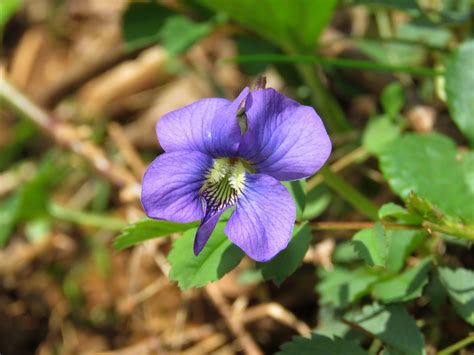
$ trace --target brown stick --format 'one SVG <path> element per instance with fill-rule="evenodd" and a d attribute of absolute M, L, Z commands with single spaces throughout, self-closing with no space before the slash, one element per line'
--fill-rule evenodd
<path fill-rule="evenodd" d="M 222 295 L 214 284 L 209 284 L 204 288 L 207 294 L 220 313 L 229 328 L 232 332 L 237 338 L 246 354 L 253 355 L 263 354 L 262 350 L 259 347 L 254 341 L 250 334 L 246 331 L 241 322 L 236 322 L 232 320 L 231 313 L 231 308 L 227 303 Z"/>
<path fill-rule="evenodd" d="M 102 149 L 92 143 L 81 138 L 74 126 L 56 121 L 44 110 L 40 108 L 14 87 L 3 78 L 0 78 L 0 102 L 4 102 L 9 106 L 35 123 L 59 145 L 72 151 L 89 161 L 96 170 L 107 179 L 119 187 L 130 186 L 138 183 L 134 176 L 127 170 L 111 161 Z"/>
<path fill-rule="evenodd" d="M 93 58 L 88 62 L 65 75 L 63 79 L 46 91 L 39 97 L 37 99 L 38 102 L 46 107 L 53 107 L 65 96 L 75 91 L 90 79 L 112 67 L 126 59 L 136 56 L 138 52 L 146 48 L 143 48 L 130 52 L 126 52 L 121 46 L 116 49 L 111 51 L 107 55 L 96 58 Z"/>

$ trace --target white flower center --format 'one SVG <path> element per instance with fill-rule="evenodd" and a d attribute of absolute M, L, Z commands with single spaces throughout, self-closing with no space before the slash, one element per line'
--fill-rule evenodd
<path fill-rule="evenodd" d="M 240 160 L 236 158 L 219 158 L 214 160 L 214 164 L 207 174 L 205 182 L 200 191 L 201 195 L 205 201 L 207 209 L 218 211 L 234 204 L 244 188 L 245 182 L 245 177 L 246 169 L 244 163 Z"/>

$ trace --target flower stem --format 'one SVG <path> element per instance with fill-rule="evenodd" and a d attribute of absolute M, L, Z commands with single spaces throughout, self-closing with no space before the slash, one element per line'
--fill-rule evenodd
<path fill-rule="evenodd" d="M 342 157 L 330 166 L 330 170 L 335 173 L 337 173 L 355 162 L 363 161 L 368 158 L 369 154 L 363 147 L 359 147 L 352 151 L 348 154 Z M 324 178 L 320 175 L 316 174 L 307 181 L 306 187 L 306 191 L 310 191 L 324 181 Z"/>
<path fill-rule="evenodd" d="M 361 222 L 317 222 L 309 223 L 309 226 L 314 230 L 322 230 L 329 231 L 327 230 L 336 231 L 354 231 L 364 229 L 372 228 L 375 224 L 375 222 L 369 221 L 363 221 Z M 391 230 L 420 230 L 424 228 L 419 225 L 413 225 L 393 223 L 388 223 L 382 222 L 384 229 Z"/>
<path fill-rule="evenodd" d="M 311 98 L 313 106 L 317 109 L 321 116 L 330 133 L 335 133 L 348 131 L 351 127 L 345 116 L 344 112 L 338 103 L 329 93 L 320 81 L 316 73 L 312 64 L 302 63 L 297 63 L 296 67 L 305 82 L 310 89 L 311 93 Z"/>
<path fill-rule="evenodd" d="M 364 214 L 370 218 L 374 220 L 378 220 L 378 207 L 371 201 L 351 185 L 339 176 L 332 171 L 328 166 L 324 166 L 319 172 L 323 177 L 327 185 L 342 197 L 354 207 Z"/>

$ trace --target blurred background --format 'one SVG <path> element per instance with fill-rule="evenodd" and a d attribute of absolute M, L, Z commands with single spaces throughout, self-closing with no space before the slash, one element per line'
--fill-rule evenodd
<path fill-rule="evenodd" d="M 212 353 L 274 352 L 294 335 L 307 335 L 312 328 L 326 330 L 346 326 L 334 320 L 334 308 L 320 305 L 321 291 L 315 292 L 314 287 L 334 265 L 351 263 L 356 258 L 346 242 L 352 234 L 328 231 L 315 234 L 301 268 L 280 287 L 263 280 L 248 257 L 220 281 L 203 288 L 183 292 L 168 279 L 169 265 L 166 259 L 173 237 L 154 239 L 120 251 L 112 243 L 124 226 L 145 217 L 139 201 L 141 177 L 148 163 L 161 151 L 153 128 L 163 114 L 205 97 L 233 97 L 263 74 L 268 85 L 305 104 L 314 106 L 324 121 L 335 147 L 328 165 L 361 195 L 345 196 L 316 176 L 308 180 L 312 192 L 306 218 L 323 221 L 364 221 L 384 202 L 401 201 L 390 189 L 375 158 L 383 145 L 404 131 L 444 133 L 467 150 L 467 132 L 452 120 L 446 101 L 445 79 L 438 72 L 460 43 L 472 36 L 472 2 L 459 0 L 338 1 L 334 0 L 263 1 L 173 0 L 159 2 L 115 0 L 0 0 L 0 154 L 0 351 L 1 355 L 105 353 L 109 354 Z M 466 336 L 473 329 L 459 318 L 440 318 L 443 309 L 432 310 L 422 298 L 412 309 L 430 330 L 424 334 L 429 354 Z M 453 247 L 450 259 L 468 268 L 474 266 L 471 250 Z"/>

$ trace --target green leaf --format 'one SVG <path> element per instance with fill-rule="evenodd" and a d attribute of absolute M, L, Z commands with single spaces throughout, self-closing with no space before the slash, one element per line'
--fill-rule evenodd
<path fill-rule="evenodd" d="M 423 220 L 417 215 L 411 213 L 401 206 L 394 203 L 388 203 L 381 206 L 378 213 L 380 220 L 388 220 L 392 219 L 397 220 L 410 224 L 420 224 Z"/>
<path fill-rule="evenodd" d="M 10 237 L 12 233 L 16 223 L 19 200 L 18 195 L 15 195 L 5 200 L 0 203 L 0 247 L 4 246 Z"/>
<path fill-rule="evenodd" d="M 386 43 L 365 38 L 363 38 L 355 41 L 355 42 L 361 51 L 371 58 L 382 63 L 401 66 L 407 66 L 422 65 L 426 57 L 426 53 L 422 46 L 403 43 Z"/>
<path fill-rule="evenodd" d="M 124 42 L 126 49 L 132 50 L 160 42 L 167 49 L 170 54 L 175 55 L 183 52 L 203 37 L 210 33 L 213 28 L 211 22 L 196 23 L 184 16 L 180 15 L 173 11 L 153 1 L 148 1 L 144 2 L 132 2 L 125 11 L 122 19 L 123 35 Z"/>
<path fill-rule="evenodd" d="M 120 235 L 115 238 L 114 245 L 115 248 L 120 250 L 150 239 L 158 237 L 167 236 L 173 233 L 182 232 L 186 231 L 192 228 L 196 228 L 199 224 L 199 222 L 185 223 L 178 223 L 162 220 L 144 219 L 126 227 Z"/>
<path fill-rule="evenodd" d="M 474 221 L 474 193 L 467 181 L 466 171 L 465 162 L 458 157 L 456 145 L 448 138 L 442 135 L 433 133 L 434 134 L 406 134 L 392 142 L 380 155 L 380 163 L 382 171 L 394 192 L 404 199 L 413 191 L 418 195 L 432 202 L 448 215 L 458 216 L 468 221 Z"/>
<path fill-rule="evenodd" d="M 332 253 L 332 258 L 333 262 L 340 264 L 348 264 L 357 261 L 361 260 L 359 253 L 357 253 L 354 247 L 352 240 L 348 240 L 350 241 L 345 241 L 337 244 L 333 254 Z"/>
<path fill-rule="evenodd" d="M 403 107 L 405 102 L 404 89 L 402 85 L 398 82 L 394 82 L 386 86 L 383 90 L 380 98 L 381 104 L 383 108 L 385 113 L 392 117 L 396 117 Z"/>
<path fill-rule="evenodd" d="M 23 184 L 20 189 L 7 199 L 0 204 L 0 247 L 5 245 L 17 223 L 37 219 L 45 219 L 49 217 L 48 204 L 51 189 L 60 177 L 62 177 L 66 169 L 54 159 L 54 154 L 50 151 L 42 161 L 38 171 L 34 177 L 29 181 Z"/>
<path fill-rule="evenodd" d="M 421 296 L 424 287 L 428 282 L 428 272 L 431 266 L 431 258 L 427 257 L 420 262 L 417 266 L 391 278 L 377 283 L 374 287 L 373 292 L 374 296 L 385 303 L 402 302 L 410 300 Z"/>
<path fill-rule="evenodd" d="M 167 49 L 170 54 L 174 55 L 179 54 L 184 52 L 199 40 L 211 32 L 213 27 L 209 22 L 200 23 L 196 23 L 188 19 L 187 17 L 178 15 L 179 16 L 172 16 L 166 20 L 160 32 L 160 38 L 163 46 Z"/>
<path fill-rule="evenodd" d="M 296 208 L 296 213 L 297 219 L 301 219 L 303 215 L 303 211 L 305 207 L 306 202 L 305 181 L 303 180 L 298 180 L 294 181 L 283 182 L 284 185 L 288 190 L 292 196 L 295 202 Z"/>
<path fill-rule="evenodd" d="M 313 333 L 310 338 L 307 338 L 298 336 L 294 337 L 291 341 L 286 343 L 281 346 L 281 350 L 276 354 L 281 355 L 292 355 L 296 354 L 301 355 L 334 354 L 341 355 L 367 355 L 368 353 L 355 343 L 350 341 L 344 340 L 337 337 L 333 339 Z"/>
<path fill-rule="evenodd" d="M 278 47 L 268 41 L 262 39 L 255 36 L 252 37 L 248 36 L 238 36 L 235 40 L 238 50 L 239 55 L 247 55 L 264 54 L 268 53 L 273 54 L 278 52 Z M 239 66 L 242 71 L 247 75 L 256 76 L 264 72 L 271 62 L 272 61 L 263 61 L 259 62 L 253 62 L 241 63 Z"/>
<path fill-rule="evenodd" d="M 453 119 L 459 128 L 469 140 L 472 146 L 474 146 L 474 92 L 473 88 L 474 78 L 474 66 L 473 62 L 474 54 L 474 39 L 461 44 L 457 50 L 452 54 L 447 63 L 445 75 L 448 106 Z"/>
<path fill-rule="evenodd" d="M 439 27 L 438 25 L 432 25 L 430 26 L 425 23 L 419 23 L 413 22 L 411 23 L 403 23 L 398 26 L 397 31 L 397 37 L 403 40 L 417 42 L 426 44 L 433 47 L 438 47 L 442 48 L 447 46 L 452 36 L 450 31 L 448 29 Z"/>
<path fill-rule="evenodd" d="M 413 213 L 419 214 L 424 221 L 423 226 L 432 230 L 437 231 L 449 236 L 454 236 L 474 241 L 474 224 L 462 222 L 459 217 L 444 214 L 439 208 L 426 199 L 419 196 L 412 191 L 406 199 L 406 204 L 409 211 Z"/>
<path fill-rule="evenodd" d="M 452 269 L 445 267 L 438 268 L 440 279 L 447 291 L 450 299 L 457 313 L 470 324 L 474 326 L 474 272 L 463 268 Z"/>
<path fill-rule="evenodd" d="M 389 247 L 386 265 L 387 270 L 394 273 L 399 272 L 404 267 L 407 257 L 416 250 L 427 234 L 425 231 L 396 230 L 387 230 L 386 234 L 388 241 Z"/>
<path fill-rule="evenodd" d="M 193 229 L 189 230 L 173 243 L 173 247 L 168 257 L 171 266 L 170 279 L 178 282 L 179 287 L 184 290 L 194 287 L 202 287 L 209 283 L 217 280 L 236 267 L 240 262 L 244 255 L 242 251 L 228 239 L 224 232 L 225 223 L 219 222 L 216 227 L 210 238 L 199 255 L 195 256 L 193 251 L 194 237 L 197 230 Z"/>
<path fill-rule="evenodd" d="M 314 49 L 321 33 L 329 21 L 332 15 L 337 2 L 336 0 L 315 1 L 311 0 L 259 0 L 257 5 L 254 0 L 228 1 L 230 0 L 199 0 L 199 2 L 216 11 L 225 13 L 230 18 L 238 22 L 245 27 L 259 34 L 263 37 L 277 44 L 285 50 L 290 52 L 311 53 Z"/>
<path fill-rule="evenodd" d="M 301 264 L 308 248 L 312 237 L 310 227 L 305 224 L 299 227 L 293 234 L 294 234 L 287 248 L 282 251 L 274 258 L 270 261 L 265 263 L 258 263 L 259 267 L 265 280 L 272 280 L 278 287 L 288 277 L 296 271 L 296 270 Z"/>
<path fill-rule="evenodd" d="M 438 312 L 439 312 L 443 309 L 441 307 L 446 303 L 448 295 L 446 290 L 440 279 L 439 273 L 432 273 L 431 278 L 430 276 L 430 281 L 425 290 L 426 298 L 427 296 L 429 307 Z"/>
<path fill-rule="evenodd" d="M 329 189 L 324 185 L 319 185 L 312 189 L 306 193 L 306 201 L 302 217 L 302 220 L 311 220 L 323 213 L 330 204 L 333 196 Z"/>
<path fill-rule="evenodd" d="M 3 28 L 12 15 L 19 9 L 22 2 L 21 0 L 2 0 L 0 3 L 0 36 L 1 38 L 1 33 L 3 30 Z"/>
<path fill-rule="evenodd" d="M 132 2 L 127 8 L 122 18 L 122 24 L 123 38 L 127 49 L 132 50 L 158 41 L 160 30 L 166 19 L 174 14 L 174 12 L 152 1 L 148 1 L 144 2 Z"/>
<path fill-rule="evenodd" d="M 420 355 L 424 353 L 424 340 L 423 336 L 417 327 L 415 321 L 409 314 L 403 306 L 399 304 L 394 304 L 385 306 L 376 303 L 364 307 L 361 311 L 349 314 L 345 318 L 353 324 L 383 341 L 383 342 L 406 355 Z"/>
<path fill-rule="evenodd" d="M 373 154 L 379 154 L 389 143 L 393 141 L 400 136 L 401 130 L 400 126 L 395 123 L 392 118 L 387 115 L 384 115 L 371 118 L 364 131 L 362 139 L 362 143 L 367 151 Z"/>
<path fill-rule="evenodd" d="M 380 223 L 376 223 L 376 225 L 372 228 L 359 231 L 353 238 L 354 248 L 369 266 L 385 266 L 386 263 L 389 245 L 384 229 Z"/>
<path fill-rule="evenodd" d="M 340 308 L 348 306 L 370 292 L 370 287 L 380 278 L 377 274 L 366 268 L 359 268 L 352 270 L 341 268 L 335 268 L 334 270 L 328 271 L 320 271 L 320 275 L 322 279 L 316 286 L 317 292 L 321 295 L 320 302 L 322 304 L 331 304 L 335 307 Z"/>

